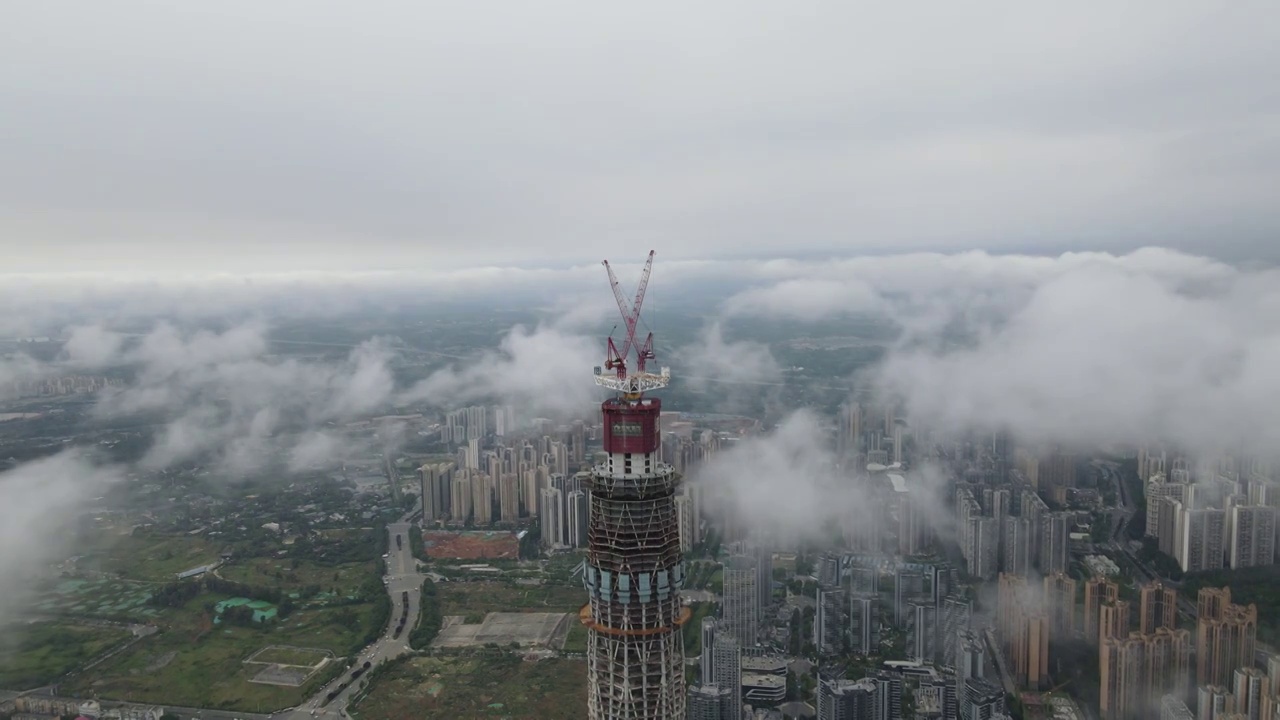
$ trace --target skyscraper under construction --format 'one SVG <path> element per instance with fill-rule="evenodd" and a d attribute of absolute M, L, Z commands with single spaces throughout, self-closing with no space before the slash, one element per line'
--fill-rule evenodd
<path fill-rule="evenodd" d="M 660 400 L 643 394 L 667 386 L 671 374 L 666 367 L 659 373 L 645 372 L 645 361 L 654 358 L 651 332 L 643 345 L 636 345 L 636 329 L 654 255 L 650 251 L 633 304 L 629 306 L 608 263 L 604 263 L 626 327 L 626 337 L 620 350 L 610 337 L 605 367 L 596 369 L 596 383 L 617 393 L 602 403 L 604 460 L 591 471 L 587 559 L 584 578 L 590 601 L 581 611 L 581 620 L 588 628 L 588 716 L 594 720 L 683 720 L 686 716 L 683 644 L 680 627 L 690 617 L 680 598 L 684 573 L 675 496 L 679 480 L 672 467 L 660 462 Z M 635 347 L 635 372 L 629 372 L 626 359 Z"/>

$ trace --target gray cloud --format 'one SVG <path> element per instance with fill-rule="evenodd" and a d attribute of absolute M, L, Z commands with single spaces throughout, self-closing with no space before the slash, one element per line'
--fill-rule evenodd
<path fill-rule="evenodd" d="M 556 1 L 494 13 L 478 6 L 394 3 L 350 5 L 234 0 L 195 12 L 165 4 L 129 2 L 80 9 L 72 19 L 45 4 L 29 3 L 8 13 L 0 35 L 0 103 L 3 107 L 0 236 L 17 239 L 6 259 L 10 272 L 329 270 L 505 263 L 543 265 L 551 257 L 594 260 L 602 245 L 655 237 L 675 258 L 898 249 L 1124 247 L 1153 242 L 1225 252 L 1276 254 L 1266 243 L 1278 227 L 1271 196 L 1280 157 L 1274 78 L 1273 3 L 1245 1 L 1218 7 L 1183 1 L 1112 8 L 1102 20 L 1091 8 L 985 2 L 956 9 L 825 3 L 813 7 L 717 2 L 640 11 Z"/>

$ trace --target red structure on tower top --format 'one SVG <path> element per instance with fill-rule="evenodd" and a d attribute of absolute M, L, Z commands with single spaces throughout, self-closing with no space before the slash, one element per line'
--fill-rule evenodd
<path fill-rule="evenodd" d="M 629 398 L 637 398 L 644 392 L 664 387 L 669 383 L 670 375 L 669 368 L 663 368 L 659 374 L 646 371 L 646 361 L 655 358 L 652 332 L 648 333 L 643 345 L 636 345 L 636 335 L 640 314 L 652 268 L 655 251 L 651 250 L 646 260 L 634 299 L 630 307 L 612 268 L 607 260 L 602 263 L 607 271 L 612 291 L 623 319 L 626 335 L 620 350 L 610 335 L 607 342 L 607 355 L 603 368 L 597 367 L 595 372 L 597 384 L 620 392 Z M 628 356 L 634 346 L 636 350 L 635 373 L 630 373 L 628 369 Z M 613 371 L 611 375 L 604 371 Z"/>

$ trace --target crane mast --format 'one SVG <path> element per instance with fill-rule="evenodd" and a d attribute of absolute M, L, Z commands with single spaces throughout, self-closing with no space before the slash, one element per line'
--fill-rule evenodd
<path fill-rule="evenodd" d="M 602 262 L 608 275 L 610 286 L 624 323 L 625 336 L 619 349 L 611 335 L 608 339 L 606 359 L 603 367 L 596 367 L 596 384 L 631 396 L 664 387 L 669 383 L 670 373 L 669 368 L 663 368 L 658 374 L 646 370 L 646 361 L 656 357 L 653 348 L 653 334 L 649 333 L 642 344 L 636 344 L 636 334 L 651 272 L 655 251 L 651 250 L 645 262 L 633 301 L 629 303 L 612 267 L 606 259 Z M 629 370 L 629 357 L 634 347 L 635 353 L 634 373 Z"/>

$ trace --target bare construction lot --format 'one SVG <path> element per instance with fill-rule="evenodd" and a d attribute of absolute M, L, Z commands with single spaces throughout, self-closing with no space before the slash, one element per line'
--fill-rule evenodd
<path fill-rule="evenodd" d="M 563 646 L 571 622 L 577 622 L 573 615 L 561 613 L 516 613 L 494 612 L 486 615 L 482 623 L 466 624 L 464 616 L 445 616 L 442 627 L 433 645 L 437 647 L 461 647 L 480 646 L 491 643 L 504 647 L 516 643 L 522 647 L 541 647 L 557 649 Z"/>

